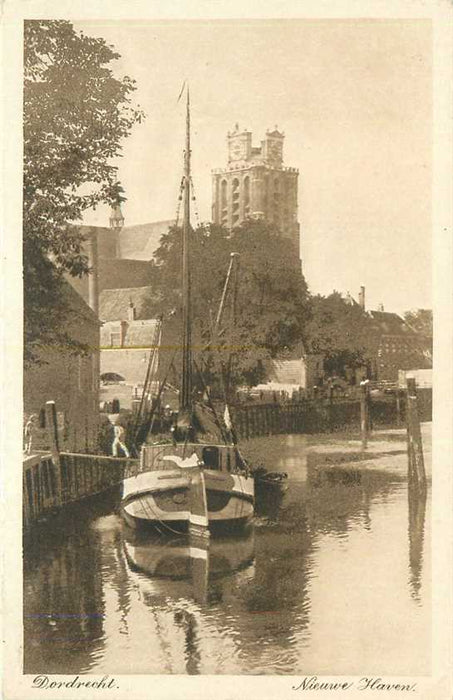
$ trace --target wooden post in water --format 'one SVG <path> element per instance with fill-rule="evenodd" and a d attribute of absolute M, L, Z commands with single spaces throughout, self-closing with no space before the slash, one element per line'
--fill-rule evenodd
<path fill-rule="evenodd" d="M 396 425 L 399 427 L 401 424 L 401 393 L 399 387 L 396 391 Z"/>
<path fill-rule="evenodd" d="M 327 406 L 328 418 L 329 430 L 332 430 L 333 422 L 333 400 L 334 388 L 332 383 L 329 383 L 327 390 Z"/>
<path fill-rule="evenodd" d="M 416 383 L 414 378 L 407 378 L 407 403 L 406 407 L 407 419 L 408 465 L 408 479 L 410 488 L 414 488 L 420 493 L 426 492 L 426 475 L 424 461 L 422 441 L 417 403 Z"/>
<path fill-rule="evenodd" d="M 62 499 L 62 489 L 61 468 L 58 429 L 55 401 L 47 401 L 45 407 L 46 422 L 50 443 L 50 449 L 52 457 L 52 461 L 54 466 L 56 479 L 56 497 L 57 505 L 61 505 Z"/>
<path fill-rule="evenodd" d="M 361 432 L 362 450 L 367 448 L 369 429 L 370 425 L 369 418 L 369 384 L 367 380 L 360 383 L 361 392 L 360 396 Z"/>

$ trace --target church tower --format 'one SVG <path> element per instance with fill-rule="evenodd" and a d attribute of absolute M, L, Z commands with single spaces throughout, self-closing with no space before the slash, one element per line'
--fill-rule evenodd
<path fill-rule="evenodd" d="M 248 217 L 263 219 L 276 226 L 282 236 L 293 244 L 299 258 L 299 225 L 297 218 L 298 169 L 283 166 L 283 151 L 284 133 L 276 129 L 267 131 L 259 147 L 252 146 L 252 133 L 236 124 L 234 131 L 227 134 L 228 154 L 228 162 L 226 168 L 212 170 L 213 199 L 212 212 L 213 222 L 231 228 L 239 225 Z"/>

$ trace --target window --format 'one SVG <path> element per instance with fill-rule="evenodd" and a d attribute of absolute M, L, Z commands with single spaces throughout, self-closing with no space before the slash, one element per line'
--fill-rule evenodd
<path fill-rule="evenodd" d="M 219 470 L 220 466 L 219 451 L 217 447 L 213 447 L 209 446 L 210 447 L 204 447 L 202 453 L 203 462 L 207 468 L 215 470 Z"/>
<path fill-rule="evenodd" d="M 221 185 L 221 206 L 222 210 L 226 208 L 227 208 L 227 182 L 226 180 L 222 180 Z"/>
<path fill-rule="evenodd" d="M 247 175 L 244 179 L 244 206 L 248 208 L 250 201 L 250 180 L 248 176 Z"/>

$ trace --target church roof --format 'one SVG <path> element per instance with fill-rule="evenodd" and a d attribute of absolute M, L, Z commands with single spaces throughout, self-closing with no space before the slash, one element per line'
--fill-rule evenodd
<path fill-rule="evenodd" d="M 130 226 L 126 226 L 119 232 L 118 237 L 119 257 L 137 260 L 151 260 L 160 244 L 160 240 L 163 234 L 167 233 L 169 228 L 175 224 L 175 220 L 164 220 L 160 221 Z"/>

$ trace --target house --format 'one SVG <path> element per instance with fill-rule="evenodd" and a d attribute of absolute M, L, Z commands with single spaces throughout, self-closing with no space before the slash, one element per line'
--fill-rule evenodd
<path fill-rule="evenodd" d="M 161 332 L 161 320 L 149 317 L 149 307 L 153 291 L 148 287 L 133 288 L 103 290 L 100 295 L 99 311 L 102 324 L 100 336 L 100 360 L 101 402 L 118 399 L 122 408 L 130 408 L 133 396 L 139 396 L 144 385 L 149 364 L 154 356 L 157 365 L 157 351 L 160 346 Z"/>
<path fill-rule="evenodd" d="M 352 368 L 346 368 L 346 377 L 352 383 L 358 383 L 362 377 L 368 375 L 370 379 L 381 382 L 386 381 L 397 382 L 399 370 L 407 370 L 428 369 L 432 368 L 432 339 L 422 333 L 416 332 L 398 313 L 385 311 L 381 303 L 378 310 L 365 310 L 365 287 L 361 286 L 357 302 L 348 292 L 345 299 L 346 303 L 361 308 L 365 316 L 367 331 L 366 353 L 369 360 L 368 367 Z"/>
<path fill-rule="evenodd" d="M 428 369 L 432 368 L 432 353 L 429 342 L 425 336 L 415 331 L 396 313 L 380 310 L 368 312 L 369 321 L 370 353 L 373 378 L 379 381 L 397 381 L 399 370 L 409 370 Z"/>
<path fill-rule="evenodd" d="M 267 381 L 254 387 L 254 392 L 262 392 L 265 399 L 267 394 L 282 393 L 292 398 L 294 392 L 298 392 L 301 390 L 310 390 L 315 386 L 322 382 L 324 374 L 323 359 L 321 355 L 307 353 L 301 344 L 298 349 L 290 354 L 282 355 L 281 358 L 269 360 L 266 365 L 266 369 Z"/>
<path fill-rule="evenodd" d="M 45 418 L 45 405 L 47 401 L 55 401 L 56 405 L 60 448 L 72 452 L 96 451 L 98 444 L 99 418 L 99 321 L 96 315 L 70 284 L 64 282 L 63 289 L 64 302 L 67 308 L 65 330 L 70 338 L 87 345 L 87 355 L 77 355 L 64 347 L 41 349 L 39 361 L 24 370 L 24 415 L 26 419 L 34 413 L 38 418 L 34 433 L 32 446 L 36 449 L 47 449 L 49 444 Z"/>

